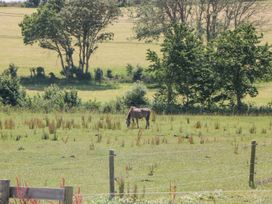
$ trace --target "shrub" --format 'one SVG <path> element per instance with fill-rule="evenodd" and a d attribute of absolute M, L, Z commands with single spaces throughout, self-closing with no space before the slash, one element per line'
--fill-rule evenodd
<path fill-rule="evenodd" d="M 91 73 L 89 72 L 85 73 L 79 68 L 75 66 L 71 67 L 65 67 L 65 69 L 60 72 L 61 74 L 62 75 L 67 78 L 70 79 L 87 80 L 91 80 L 92 76 L 91 78 Z"/>
<path fill-rule="evenodd" d="M 125 107 L 124 102 L 125 101 L 121 98 L 115 98 L 117 99 L 109 102 L 104 103 L 101 107 L 100 110 L 103 113 L 118 113 L 123 112 Z"/>
<path fill-rule="evenodd" d="M 130 79 L 131 80 L 134 82 L 138 81 L 142 81 L 145 77 L 144 76 L 144 68 L 138 65 L 135 67 L 134 67 L 130 64 L 129 63 L 126 67 L 127 75 Z"/>
<path fill-rule="evenodd" d="M 46 78 L 45 71 L 46 70 L 42 67 L 35 67 L 37 68 L 32 68 L 30 69 L 31 77 L 32 78 L 42 79 Z"/>
<path fill-rule="evenodd" d="M 98 69 L 95 69 L 94 73 L 95 71 L 95 81 L 99 82 L 100 84 L 103 79 L 103 70 L 100 68 L 96 68 Z"/>
<path fill-rule="evenodd" d="M 99 111 L 101 107 L 101 103 L 95 100 L 89 100 L 88 102 L 84 103 L 83 108 L 87 110 L 92 112 L 95 111 Z"/>
<path fill-rule="evenodd" d="M 5 70 L 4 69 L 3 75 L 7 75 L 13 78 L 17 77 L 17 75 L 18 67 L 16 65 L 12 64 L 10 64 L 8 68 Z"/>
<path fill-rule="evenodd" d="M 4 74 L 0 76 L 0 101 L 5 105 L 10 105 L 14 106 L 19 105 L 23 105 L 24 101 L 25 101 L 26 93 L 25 91 L 20 84 L 20 82 L 18 78 L 16 77 L 11 77 L 13 76 L 8 74 Z"/>
<path fill-rule="evenodd" d="M 130 64 L 127 64 L 126 68 L 127 76 L 132 76 L 134 67 Z"/>
<path fill-rule="evenodd" d="M 65 91 L 64 94 L 64 103 L 67 107 L 68 108 L 78 107 L 81 103 L 81 101 L 79 97 L 78 96 L 78 92 L 76 90 L 72 90 L 70 91 Z"/>
<path fill-rule="evenodd" d="M 34 101 L 35 102 L 33 105 L 36 103 L 41 103 L 46 111 L 54 110 L 58 110 L 69 109 L 76 107 L 79 107 L 81 103 L 81 100 L 79 99 L 77 91 L 75 90 L 67 91 L 69 90 L 63 90 L 59 87 L 56 85 L 52 85 L 47 88 L 46 88 L 42 97 L 36 97 Z M 41 102 L 40 98 L 44 99 L 43 100 L 43 102 Z"/>
<path fill-rule="evenodd" d="M 101 108 L 101 112 L 104 113 L 114 113 L 115 112 L 114 103 L 112 102 L 108 102 L 104 104 L 103 104 Z"/>
<path fill-rule="evenodd" d="M 107 78 L 112 79 L 113 77 L 114 79 L 113 74 L 111 69 L 108 69 L 106 74 Z"/>
<path fill-rule="evenodd" d="M 51 85 L 44 90 L 43 99 L 48 102 L 54 107 L 57 109 L 59 108 L 63 108 L 64 106 L 64 92 L 56 85 Z"/>
<path fill-rule="evenodd" d="M 133 71 L 133 80 L 134 82 L 139 81 L 141 81 L 143 77 L 143 73 L 144 69 L 138 65 L 137 66 Z"/>
<path fill-rule="evenodd" d="M 40 79 L 43 78 L 45 78 L 45 69 L 42 67 L 37 67 L 36 70 L 36 77 Z"/>
<path fill-rule="evenodd" d="M 134 106 L 140 106 L 147 105 L 148 103 L 148 99 L 146 98 L 147 88 L 141 83 L 136 83 L 131 90 L 126 93 L 124 97 L 124 103 L 127 107 Z"/>

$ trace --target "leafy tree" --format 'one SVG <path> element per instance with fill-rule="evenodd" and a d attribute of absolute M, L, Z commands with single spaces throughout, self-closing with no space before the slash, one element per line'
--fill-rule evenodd
<path fill-rule="evenodd" d="M 40 4 L 41 0 L 28 0 L 24 3 L 25 7 L 30 8 L 37 8 Z"/>
<path fill-rule="evenodd" d="M 214 47 L 214 53 L 215 61 L 214 66 L 216 71 L 220 78 L 220 86 L 222 89 L 221 97 L 227 99 L 236 104 L 239 111 L 242 109 L 242 99 L 248 95 L 252 97 L 257 96 L 258 92 L 255 85 L 256 81 L 264 78 L 269 73 L 271 74 L 272 53 L 269 45 L 260 45 L 262 37 L 258 35 L 256 30 L 253 25 L 246 24 L 241 26 L 233 31 L 227 31 L 219 37 L 213 45 Z"/>
<path fill-rule="evenodd" d="M 98 48 L 98 44 L 106 40 L 111 40 L 113 37 L 113 33 L 105 31 L 105 28 L 116 20 L 119 15 L 119 9 L 115 0 L 71 0 L 66 2 L 64 9 L 61 12 L 61 16 L 63 20 L 65 28 L 71 36 L 73 36 L 76 40 L 75 44 L 78 48 L 79 54 L 79 67 L 83 73 L 89 73 L 89 63 L 91 56 L 96 50 Z"/>
<path fill-rule="evenodd" d="M 25 100 L 26 95 L 25 91 L 20 84 L 20 80 L 15 76 L 10 74 L 9 70 L 5 70 L 3 74 L 1 75 L 0 76 L 0 102 L 1 102 L 6 105 L 10 105 L 14 106 L 18 105 L 22 105 Z"/>
<path fill-rule="evenodd" d="M 211 68 L 206 62 L 204 46 L 196 36 L 192 29 L 188 28 L 184 23 L 179 25 L 173 25 L 171 29 L 170 27 L 165 34 L 165 39 L 162 45 L 161 51 L 163 54 L 162 60 L 155 52 L 148 50 L 147 59 L 153 63 L 148 70 L 154 74 L 160 87 L 158 95 L 165 96 L 166 103 L 169 105 L 175 103 L 177 93 L 183 97 L 183 104 L 186 106 L 192 105 L 198 103 L 204 103 L 208 101 L 213 91 L 213 87 L 215 83 Z"/>
<path fill-rule="evenodd" d="M 58 55 L 60 59 L 64 75 L 68 78 L 70 74 L 68 69 L 74 66 L 73 57 L 74 48 L 72 46 L 72 38 L 70 34 L 66 31 L 63 25 L 62 18 L 59 14 L 64 5 L 64 0 L 48 0 L 47 2 L 38 8 L 37 12 L 30 15 L 31 16 L 26 15 L 23 20 L 19 25 L 21 28 L 22 33 L 24 42 L 27 45 L 32 45 L 36 43 L 41 47 L 47 49 L 55 51 Z"/>
<path fill-rule="evenodd" d="M 115 20 L 116 20 L 119 14 L 119 9 L 114 0 L 72 0 L 68 1 L 62 0 L 48 0 L 43 2 L 36 12 L 29 16 L 25 16 L 23 21 L 20 25 L 24 39 L 24 43 L 27 45 L 33 45 L 34 43 L 38 43 L 40 47 L 57 52 L 61 62 L 63 75 L 68 78 L 72 78 L 75 73 L 77 77 L 89 79 L 89 64 L 91 56 L 96 50 L 98 48 L 98 44 L 103 42 L 103 41 L 112 39 L 113 33 L 105 31 L 105 28 Z M 75 65 L 73 57 L 75 48 L 79 53 L 79 61 L 78 65 Z M 80 71 L 75 71 L 76 68 Z"/>

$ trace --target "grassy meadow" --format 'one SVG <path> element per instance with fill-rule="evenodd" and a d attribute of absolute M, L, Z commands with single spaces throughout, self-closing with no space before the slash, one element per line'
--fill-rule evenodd
<path fill-rule="evenodd" d="M 252 140 L 258 141 L 257 152 L 256 181 L 263 181 L 271 179 L 271 169 L 272 121 L 270 117 L 234 117 L 212 116 L 163 116 L 153 115 L 150 130 L 130 128 L 125 127 L 125 115 L 99 115 L 91 113 L 43 114 L 33 114 L 24 112 L 12 113 L 0 113 L 1 122 L 0 131 L 1 166 L 0 173 L 2 178 L 10 178 L 14 184 L 16 177 L 26 181 L 28 185 L 57 187 L 64 177 L 66 185 L 72 185 L 81 188 L 82 193 L 86 200 L 91 200 L 104 195 L 108 192 L 108 149 L 114 149 L 116 154 L 115 163 L 116 188 L 119 193 L 120 179 L 124 180 L 125 192 L 131 194 L 135 193 L 139 198 L 152 199 L 162 197 L 170 198 L 168 193 L 160 193 L 170 191 L 170 185 L 175 186 L 175 192 L 193 192 L 216 191 L 215 195 L 202 193 L 206 200 L 229 201 L 233 200 L 243 202 L 248 198 L 249 194 L 254 197 L 254 202 L 272 198 L 267 190 L 271 189 L 271 183 L 258 184 L 256 192 L 249 193 L 248 181 L 250 150 L 250 144 Z M 140 121 L 140 126 L 144 127 L 144 121 Z M 134 190 L 136 184 L 138 190 Z M 183 196 L 177 193 L 177 197 Z"/>
<path fill-rule="evenodd" d="M 272 175 L 272 137 L 272 118 L 268 116 L 249 117 L 233 116 L 194 116 L 186 115 L 174 116 L 158 115 L 152 114 L 150 130 L 127 128 L 125 124 L 126 115 L 111 114 L 107 115 L 86 112 L 66 113 L 52 113 L 48 114 L 19 111 L 11 111 L 7 110 L 0 112 L 0 177 L 11 179 L 14 185 L 17 177 L 26 182 L 29 186 L 56 187 L 65 179 L 65 184 L 80 188 L 86 202 L 102 197 L 107 197 L 108 189 L 108 149 L 114 149 L 116 154 L 115 161 L 116 191 L 120 192 L 121 184 L 124 180 L 125 197 L 131 197 L 149 200 L 161 198 L 173 199 L 176 194 L 177 199 L 182 199 L 178 203 L 271 203 Z M 59 60 L 55 53 L 40 48 L 36 45 L 32 46 L 24 46 L 18 25 L 22 20 L 24 15 L 33 13 L 35 9 L 15 8 L 0 8 L 0 73 L 11 63 L 19 65 L 19 76 L 29 76 L 31 67 L 44 66 L 47 74 L 52 71 L 59 77 L 60 67 Z M 92 68 L 100 67 L 104 69 L 111 68 L 113 73 L 125 73 L 125 67 L 129 63 L 135 66 L 138 64 L 146 67 L 148 63 L 145 58 L 147 49 L 159 51 L 160 47 L 157 43 L 146 44 L 133 39 L 133 21 L 128 18 L 128 11 L 124 10 L 124 15 L 108 29 L 115 33 L 114 41 L 101 44 L 91 61 Z M 78 90 L 79 97 L 84 101 L 95 100 L 102 102 L 107 102 L 124 95 L 133 85 L 126 83 L 104 82 L 100 84 L 78 84 L 60 85 L 68 89 L 74 88 Z M 248 185 L 250 150 L 250 144 L 253 139 L 258 142 L 256 172 L 257 190 L 251 190 Z M 258 84 L 259 95 L 255 98 L 245 98 L 247 102 L 256 105 L 266 105 L 272 101 L 272 82 Z M 264 33 L 264 42 L 272 43 L 272 30 L 270 21 L 271 15 L 272 3 L 268 2 L 266 7 L 260 15 L 265 22 L 261 28 Z M 25 87 L 28 94 L 32 96 L 43 91 L 47 85 L 37 84 L 30 84 Z M 156 90 L 149 89 L 147 98 L 152 99 Z M 139 126 L 146 126 L 143 119 Z"/>

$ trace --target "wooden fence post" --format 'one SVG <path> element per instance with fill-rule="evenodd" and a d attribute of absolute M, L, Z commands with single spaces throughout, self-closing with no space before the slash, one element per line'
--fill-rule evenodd
<path fill-rule="evenodd" d="M 110 200 L 114 198 L 115 196 L 115 182 L 114 167 L 114 159 L 115 153 L 114 155 L 114 150 L 109 150 L 109 181 L 110 193 L 109 198 Z"/>
<path fill-rule="evenodd" d="M 0 203 L 3 204 L 9 204 L 10 188 L 10 180 L 0 180 Z"/>
<path fill-rule="evenodd" d="M 252 141 L 251 146 L 251 152 L 250 165 L 249 180 L 249 185 L 251 188 L 255 188 L 256 187 L 255 184 L 254 179 L 255 171 L 255 167 L 256 151 L 256 145 L 257 145 L 256 141 Z"/>
<path fill-rule="evenodd" d="M 64 200 L 64 204 L 72 204 L 73 202 L 73 187 L 69 186 L 65 186 L 64 189 L 65 189 Z"/>

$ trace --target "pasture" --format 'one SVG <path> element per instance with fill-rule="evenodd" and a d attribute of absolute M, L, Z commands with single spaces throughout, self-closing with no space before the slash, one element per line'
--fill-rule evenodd
<path fill-rule="evenodd" d="M 75 113 L 35 114 L 23 112 L 8 112 L 0 114 L 0 143 L 1 155 L 0 160 L 1 166 L 0 170 L 1 178 L 10 178 L 14 184 L 17 177 L 23 180 L 30 186 L 46 186 L 55 187 L 60 185 L 61 180 L 65 179 L 66 184 L 81 188 L 82 194 L 86 201 L 96 199 L 102 196 L 107 197 L 108 189 L 108 149 L 114 149 L 116 154 L 115 162 L 116 189 L 119 193 L 120 181 L 123 180 L 125 185 L 124 190 L 128 197 L 135 195 L 146 200 L 162 198 L 169 198 L 176 193 L 177 198 L 225 202 L 267 202 L 272 199 L 269 190 L 272 186 L 269 182 L 257 184 L 257 189 L 251 192 L 248 183 L 250 151 L 250 144 L 252 140 L 256 140 L 258 144 L 257 149 L 256 182 L 270 181 L 272 174 L 271 169 L 272 121 L 271 117 L 234 117 L 212 116 L 190 116 L 186 115 L 174 116 L 152 115 L 151 120 L 151 126 L 150 130 L 130 128 L 125 127 L 125 115 L 107 115 L 88 113 Z M 144 120 L 139 124 L 144 127 Z M 179 192 L 190 192 L 184 195 Z"/>

